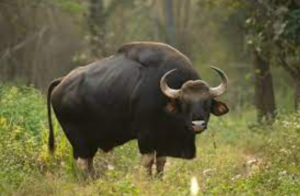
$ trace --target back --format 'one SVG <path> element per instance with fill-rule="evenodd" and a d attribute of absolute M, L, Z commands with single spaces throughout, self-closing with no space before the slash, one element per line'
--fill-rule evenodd
<path fill-rule="evenodd" d="M 140 64 L 126 58 L 122 55 L 116 55 L 96 62 L 92 64 L 77 69 L 68 74 L 58 87 L 53 92 L 52 100 L 54 110 L 58 118 L 63 121 L 70 122 L 76 121 L 77 125 L 82 123 L 82 126 L 97 127 L 101 126 L 107 133 L 109 136 L 110 132 L 114 137 L 117 130 L 119 135 L 131 128 L 132 116 L 132 105 L 140 84 L 141 72 L 143 68 Z"/>

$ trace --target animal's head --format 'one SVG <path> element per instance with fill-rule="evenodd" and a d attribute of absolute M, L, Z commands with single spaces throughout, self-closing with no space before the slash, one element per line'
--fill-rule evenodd
<path fill-rule="evenodd" d="M 211 113 L 217 116 L 225 115 L 229 110 L 225 103 L 215 100 L 215 98 L 219 97 L 226 91 L 228 83 L 228 79 L 225 73 L 221 70 L 217 68 L 212 67 L 219 75 L 222 79 L 222 83 L 216 87 L 210 87 L 208 83 L 202 80 L 191 80 L 186 82 L 182 85 L 181 89 L 173 89 L 168 86 L 167 81 L 167 77 L 175 71 L 177 70 L 175 69 L 168 72 L 161 78 L 160 83 L 160 87 L 163 94 L 169 98 L 169 102 L 166 108 L 167 112 L 175 115 L 179 115 L 183 117 L 186 124 L 190 128 L 196 133 L 200 133 L 206 129 L 208 124 L 210 115 Z"/>

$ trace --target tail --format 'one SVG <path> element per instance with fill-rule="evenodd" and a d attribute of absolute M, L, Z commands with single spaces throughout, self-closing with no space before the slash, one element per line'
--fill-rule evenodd
<path fill-rule="evenodd" d="M 54 154 L 55 148 L 55 142 L 53 128 L 52 120 L 51 115 L 51 94 L 53 89 L 61 82 L 63 78 L 58 78 L 51 82 L 48 88 L 47 99 L 47 107 L 48 113 L 49 131 L 48 148 L 50 153 L 53 154 Z"/>

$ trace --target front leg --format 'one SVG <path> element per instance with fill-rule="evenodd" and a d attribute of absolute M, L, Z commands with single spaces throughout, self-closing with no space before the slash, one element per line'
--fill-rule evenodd
<path fill-rule="evenodd" d="M 95 171 L 93 165 L 93 157 L 91 158 L 82 158 L 78 157 L 76 161 L 77 165 L 77 166 L 82 174 L 86 177 L 94 177 Z"/>
<path fill-rule="evenodd" d="M 152 168 L 154 161 L 155 156 L 154 151 L 153 153 L 143 154 L 142 153 L 141 161 L 141 165 L 146 171 L 149 176 L 152 176 Z"/>
<path fill-rule="evenodd" d="M 156 175 L 157 177 L 162 178 L 163 176 L 164 171 L 164 167 L 166 163 L 167 158 L 165 157 L 167 156 L 159 156 L 157 153 L 156 156 Z"/>

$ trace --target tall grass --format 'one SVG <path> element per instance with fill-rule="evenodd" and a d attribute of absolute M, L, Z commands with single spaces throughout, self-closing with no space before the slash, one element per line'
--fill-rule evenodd
<path fill-rule="evenodd" d="M 220 118 L 212 117 L 209 129 L 197 138 L 197 158 L 191 161 L 169 158 L 166 168 L 166 172 L 163 180 L 147 178 L 139 167 L 139 154 L 135 140 L 107 154 L 98 152 L 95 162 L 98 178 L 93 180 L 82 180 L 77 173 L 71 154 L 71 148 L 57 122 L 55 124 L 55 135 L 57 142 L 56 154 L 53 158 L 48 154 L 47 147 L 48 130 L 47 125 L 45 98 L 40 92 L 31 87 L 19 86 L 0 86 L 0 195 L 128 195 L 144 195 L 149 196 L 158 195 L 175 196 L 190 195 L 190 183 L 192 178 L 196 181 L 199 187 L 199 195 L 300 195 L 300 124 L 299 120 L 300 114 L 279 115 L 273 126 L 253 126 L 255 114 L 253 109 L 249 108 L 242 113 L 232 112 L 228 115 Z"/>

